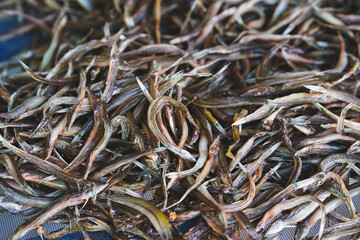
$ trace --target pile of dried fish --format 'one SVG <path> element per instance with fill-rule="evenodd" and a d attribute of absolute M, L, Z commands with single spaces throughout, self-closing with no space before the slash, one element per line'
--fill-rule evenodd
<path fill-rule="evenodd" d="M 106 1 L 96 0 L 5 0 L 0 3 L 2 15 L 15 16 L 20 23 L 19 27 L 0 37 L 2 41 L 32 31 L 37 32 L 32 49 L 21 53 L 15 58 L 1 64 L 0 115 L 0 162 L 1 210 L 31 217 L 15 231 L 12 239 L 18 239 L 35 229 L 44 239 L 56 239 L 71 232 L 81 231 L 86 239 L 91 239 L 89 232 L 104 230 L 116 239 L 261 239 L 280 235 L 286 227 L 296 227 L 296 239 L 337 239 L 343 236 L 359 239 L 360 221 L 352 198 L 360 194 L 360 107 L 358 76 L 360 49 L 360 1 L 232 0 L 175 0 L 171 1 L 123 0 Z M 55 232 L 47 232 L 43 223 L 63 224 L 67 226 Z M 345 202 L 351 217 L 341 216 L 333 210 Z M 321 226 L 315 235 L 310 236 L 309 231 L 319 221 Z M 193 223 L 188 230 L 185 226 L 189 220 Z M 328 220 L 336 224 L 325 227 Z"/>

